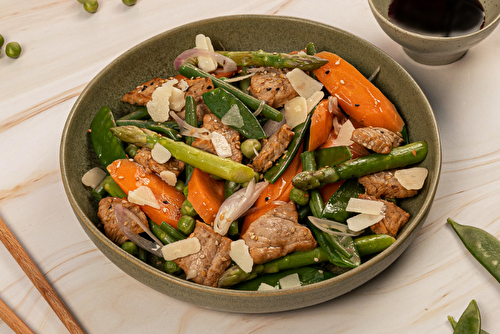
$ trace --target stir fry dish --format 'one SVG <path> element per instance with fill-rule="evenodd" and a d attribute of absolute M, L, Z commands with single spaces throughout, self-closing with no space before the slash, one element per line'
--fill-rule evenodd
<path fill-rule="evenodd" d="M 82 182 L 90 188 L 98 204 L 99 227 L 107 237 L 124 250 L 164 272 L 206 286 L 246 290 L 272 290 L 292 288 L 326 280 L 358 266 L 392 245 L 411 216 L 399 206 L 402 199 L 417 195 L 424 185 L 429 170 L 419 166 L 428 153 L 425 141 L 409 142 L 407 126 L 390 100 L 352 65 L 334 53 L 327 51 L 318 52 L 311 42 L 304 49 L 283 53 L 261 51 L 214 51 L 210 38 L 201 34 L 196 36 L 195 47 L 180 54 L 173 62 L 179 73 L 167 78 L 155 77 L 130 89 L 123 97 L 123 103 L 137 109 L 116 120 L 113 110 L 103 105 L 90 124 L 89 135 L 95 152 L 102 166 L 93 168 L 83 176 Z"/>

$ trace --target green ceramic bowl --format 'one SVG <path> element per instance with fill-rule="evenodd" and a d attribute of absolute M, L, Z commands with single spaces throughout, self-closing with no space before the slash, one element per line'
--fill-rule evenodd
<path fill-rule="evenodd" d="M 365 283 L 385 269 L 399 257 L 415 237 L 431 206 L 438 182 L 441 166 L 441 147 L 437 124 L 430 106 L 422 91 L 406 71 L 385 53 L 369 43 L 342 30 L 323 24 L 298 18 L 257 15 L 240 15 L 214 18 L 188 24 L 163 33 L 139 44 L 113 61 L 92 80 L 79 97 L 69 115 L 63 132 L 60 150 L 60 164 L 63 182 L 70 203 L 82 227 L 98 248 L 114 263 L 126 273 L 150 287 L 177 299 L 211 309 L 232 312 L 259 313 L 282 311 L 300 308 L 324 302 L 344 294 Z M 171 276 L 143 263 L 114 244 L 97 228 L 97 204 L 90 192 L 81 182 L 82 175 L 91 168 L 99 165 L 88 135 L 88 129 L 93 117 L 103 105 L 110 106 L 117 116 L 130 112 L 132 108 L 121 101 L 123 95 L 141 83 L 156 77 L 167 77 L 176 73 L 173 64 L 174 57 L 193 46 L 195 35 L 201 33 L 210 36 L 215 46 L 221 45 L 228 50 L 262 50 L 287 52 L 304 48 L 308 42 L 314 42 L 319 50 L 333 51 L 357 67 L 367 77 L 380 65 L 381 69 L 374 82 L 393 102 L 405 120 L 410 134 L 411 141 L 426 140 L 429 146 L 428 156 L 421 165 L 427 167 L 430 173 L 425 186 L 418 196 L 401 204 L 412 216 L 394 245 L 357 268 L 329 280 L 306 286 L 279 291 L 263 292 L 234 291 L 203 286 Z"/>

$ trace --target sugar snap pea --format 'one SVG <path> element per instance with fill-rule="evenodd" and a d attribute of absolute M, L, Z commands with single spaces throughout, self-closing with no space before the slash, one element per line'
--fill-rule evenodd
<path fill-rule="evenodd" d="M 151 118 L 148 112 L 146 107 L 138 107 L 136 110 L 121 117 L 116 121 L 125 120 L 147 120 Z"/>
<path fill-rule="evenodd" d="M 481 318 L 479 309 L 477 304 L 475 300 L 472 300 L 466 309 L 461 316 L 458 322 L 454 328 L 454 334 L 481 334 Z"/>
<path fill-rule="evenodd" d="M 181 240 L 186 238 L 186 236 L 180 232 L 175 228 L 169 224 L 165 222 L 162 222 L 160 226 L 160 228 L 164 231 L 171 237 L 176 240 L 176 241 Z"/>
<path fill-rule="evenodd" d="M 343 223 L 349 218 L 355 214 L 353 213 L 345 211 L 350 198 L 357 198 L 359 194 L 364 193 L 364 187 L 356 180 L 358 179 L 353 178 L 345 181 L 339 188 L 331 197 L 326 204 L 321 215 L 321 218 L 331 219 L 332 220 Z"/>
<path fill-rule="evenodd" d="M 116 126 L 115 120 L 111 109 L 107 106 L 103 106 L 94 117 L 90 126 L 90 137 L 94 150 L 104 169 L 115 160 L 127 158 L 121 140 L 119 139 L 111 133 L 110 129 Z"/>
<path fill-rule="evenodd" d="M 456 222 L 452 219 L 448 217 L 447 221 L 452 227 L 464 245 L 468 250 L 485 269 L 500 283 L 500 241 L 492 235 L 484 230 L 473 226 L 462 225 Z"/>
<path fill-rule="evenodd" d="M 355 244 L 360 256 L 364 256 L 373 254 L 378 253 L 384 250 L 394 243 L 396 240 L 395 238 L 386 234 L 373 234 L 354 238 L 354 244 Z"/>
<path fill-rule="evenodd" d="M 116 126 L 136 126 L 140 128 L 145 128 L 154 131 L 162 133 L 166 135 L 170 138 L 174 140 L 179 140 L 179 132 L 175 129 L 176 123 L 172 122 L 165 122 L 161 123 L 148 120 L 126 120 L 120 119 L 116 121 Z"/>
<path fill-rule="evenodd" d="M 164 244 L 169 244 L 174 242 L 177 241 L 176 239 L 171 236 L 160 227 L 161 226 L 152 221 L 150 221 L 149 224 L 151 232 Z"/>
<path fill-rule="evenodd" d="M 186 96 L 185 105 L 185 121 L 190 125 L 196 127 L 198 123 L 197 121 L 196 104 L 195 99 L 191 96 Z M 190 179 L 195 167 L 187 163 L 185 167 L 186 184 Z M 195 137 L 186 136 L 186 144 L 191 145 L 195 141 Z"/>

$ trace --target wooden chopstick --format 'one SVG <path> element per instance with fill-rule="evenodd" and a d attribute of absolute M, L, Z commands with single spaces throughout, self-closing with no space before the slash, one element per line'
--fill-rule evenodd
<path fill-rule="evenodd" d="M 15 313 L 1 298 L 0 300 L 0 317 L 15 333 L 20 334 L 29 334 L 34 333 Z"/>
<path fill-rule="evenodd" d="M 70 333 L 85 333 L 79 324 L 49 283 L 25 250 L 18 241 L 0 216 L 0 239 L 5 246 L 24 271 L 28 277 L 46 300 L 57 315 L 66 327 Z"/>

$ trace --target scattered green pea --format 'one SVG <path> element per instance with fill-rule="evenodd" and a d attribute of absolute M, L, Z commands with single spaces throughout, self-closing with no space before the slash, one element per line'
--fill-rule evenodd
<path fill-rule="evenodd" d="M 13 58 L 18 58 L 20 55 L 22 50 L 20 45 L 16 42 L 9 42 L 6 46 L 5 48 L 5 52 L 8 57 Z"/>
<path fill-rule="evenodd" d="M 241 145 L 241 151 L 244 156 L 249 159 L 253 159 L 261 149 L 262 147 L 260 142 L 256 139 L 246 139 Z"/>
<path fill-rule="evenodd" d="M 98 0 L 84 0 L 83 5 L 85 10 L 90 13 L 94 13 L 97 11 L 99 4 L 98 5 Z"/>
<path fill-rule="evenodd" d="M 175 262 L 171 261 L 166 261 L 164 265 L 165 267 L 165 272 L 173 275 L 178 274 L 182 272 L 182 270 Z"/>
<path fill-rule="evenodd" d="M 133 255 L 139 254 L 138 253 L 138 248 L 136 244 L 134 242 L 130 241 L 125 241 L 121 246 L 121 248 L 125 250 L 127 252 Z"/>
<path fill-rule="evenodd" d="M 4 43 L 4 38 L 0 33 L 0 47 L 2 47 Z"/>
<path fill-rule="evenodd" d="M 137 0 L 122 0 L 123 4 L 124 4 L 128 6 L 132 6 L 136 4 Z"/>
<path fill-rule="evenodd" d="M 303 190 L 293 187 L 290 192 L 289 197 L 290 200 L 301 206 L 306 206 L 309 202 L 310 197 L 308 192 L 304 190 Z"/>
<path fill-rule="evenodd" d="M 181 213 L 184 215 L 192 216 L 193 217 L 197 215 L 196 211 L 195 210 L 189 200 L 186 199 L 183 203 L 181 207 Z"/>
<path fill-rule="evenodd" d="M 185 187 L 185 183 L 182 180 L 178 179 L 175 185 L 175 188 L 180 191 L 182 192 L 183 191 Z"/>

